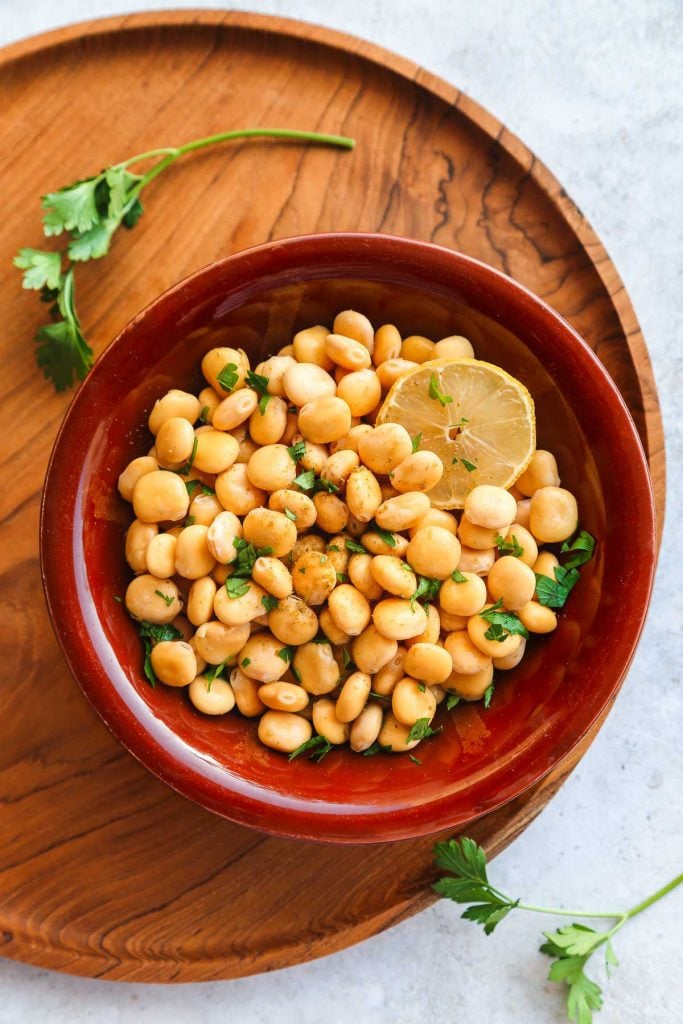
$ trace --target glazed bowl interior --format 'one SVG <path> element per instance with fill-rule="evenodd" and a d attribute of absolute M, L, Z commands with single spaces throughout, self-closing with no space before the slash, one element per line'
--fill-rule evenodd
<path fill-rule="evenodd" d="M 456 253 L 420 243 L 380 236 L 328 235 L 281 241 L 229 258 L 189 278 L 148 307 L 107 350 L 74 401 L 55 446 L 46 484 L 42 525 L 43 572 L 53 622 L 75 677 L 112 732 L 152 771 L 199 804 L 239 822 L 284 835 L 341 842 L 387 841 L 458 827 L 514 797 L 543 776 L 578 742 L 615 694 L 631 659 L 647 607 L 655 556 L 653 505 L 646 463 L 633 425 L 614 385 L 590 351 L 556 313 L 504 276 Z M 556 453 L 563 484 L 578 497 L 582 526 L 598 539 L 595 557 L 585 568 L 553 634 L 530 640 L 525 658 L 514 671 L 498 673 L 491 708 L 465 704 L 437 714 L 444 734 L 419 746 L 419 765 L 403 756 L 362 757 L 339 748 L 318 765 L 303 757 L 293 761 L 258 744 L 255 723 L 235 714 L 217 718 L 201 716 L 177 688 L 151 688 L 143 676 L 141 647 L 136 628 L 119 602 L 131 577 L 124 559 L 124 535 L 133 513 L 117 494 L 117 477 L 126 464 L 152 445 L 145 423 L 154 401 L 172 387 L 198 391 L 203 385 L 198 369 L 203 352 L 219 344 L 245 348 L 253 365 L 290 341 L 294 331 L 314 323 L 330 324 L 336 310 L 359 308 L 376 324 L 395 322 L 403 336 L 417 332 L 434 338 L 460 333 L 471 339 L 477 357 L 499 364 L 527 385 L 536 403 L 538 445 Z M 638 522 L 638 551 L 631 544 L 633 523 Z"/>

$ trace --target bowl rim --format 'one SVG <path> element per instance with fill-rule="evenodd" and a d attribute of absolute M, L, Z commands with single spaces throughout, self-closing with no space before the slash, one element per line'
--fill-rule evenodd
<path fill-rule="evenodd" d="M 468 255 L 430 242 L 375 232 L 331 232 L 300 235 L 263 243 L 232 254 L 198 269 L 158 295 L 124 326 L 101 355 L 75 395 L 60 426 L 48 462 L 40 509 L 40 561 L 42 584 L 52 626 L 72 675 L 109 730 L 148 770 L 185 797 L 237 823 L 283 837 L 351 844 L 398 841 L 463 827 L 525 793 L 561 763 L 612 705 L 634 656 L 649 606 L 656 561 L 656 529 L 654 500 L 647 462 L 638 433 L 620 391 L 595 353 L 564 318 L 530 290 L 502 272 Z M 63 568 L 63 549 L 55 540 L 56 517 L 64 511 L 54 498 L 56 476 L 63 482 L 68 460 L 68 440 L 87 401 L 90 382 L 106 376 L 111 359 L 137 325 L 159 307 L 174 303 L 181 305 L 190 292 L 195 303 L 200 302 L 194 288 L 201 282 L 206 289 L 236 268 L 246 268 L 257 280 L 259 263 L 280 259 L 279 273 L 319 250 L 352 261 L 353 247 L 366 254 L 375 247 L 394 259 L 399 248 L 407 264 L 447 262 L 473 283 L 482 287 L 490 301 L 501 300 L 570 340 L 579 357 L 609 394 L 622 433 L 628 436 L 634 460 L 629 470 L 639 478 L 635 514 L 645 541 L 641 548 L 639 585 L 632 596 L 630 641 L 619 645 L 609 664 L 612 680 L 596 710 L 585 718 L 564 744 L 556 738 L 557 751 L 545 766 L 540 764 L 517 785 L 508 786 L 496 796 L 477 796 L 481 781 L 470 787 L 468 802 L 475 809 L 465 814 L 457 809 L 458 796 L 433 799 L 416 807 L 365 814 L 311 811 L 274 804 L 216 782 L 174 756 L 169 749 L 152 738 L 114 688 L 103 663 L 91 657 L 83 638 L 90 635 L 81 602 L 77 596 L 78 622 L 67 612 L 69 587 Z M 319 280 L 336 276 L 330 273 L 320 273 Z M 68 533 L 72 536 L 74 524 L 72 515 Z M 73 484 L 74 503 L 78 488 Z"/>

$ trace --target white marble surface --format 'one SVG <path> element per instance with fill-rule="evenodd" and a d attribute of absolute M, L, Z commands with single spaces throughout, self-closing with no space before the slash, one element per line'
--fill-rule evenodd
<path fill-rule="evenodd" d="M 592 222 L 611 253 L 633 299 L 654 360 L 666 420 L 670 488 L 666 536 L 653 605 L 639 652 L 613 713 L 581 765 L 540 819 L 494 864 L 493 873 L 502 888 L 542 903 L 602 907 L 630 905 L 681 870 L 682 704 L 680 682 L 683 612 L 677 546 L 683 524 L 681 394 L 683 379 L 681 347 L 681 96 L 681 0 L 519 0 L 515 3 L 482 0 L 336 0 L 244 0 L 252 9 L 322 22 L 393 48 L 449 79 L 493 111 L 548 164 Z M 488 939 L 445 902 L 358 947 L 304 966 L 242 981 L 168 987 L 97 983 L 0 960 L 0 1024 L 60 1024 L 188 1021 L 292 1024 L 365 1022 L 387 1024 L 475 1024 L 557 1024 L 565 1019 L 562 996 L 545 978 L 549 962 L 535 951 L 546 920 L 518 913 Z M 599 1024 L 672 1024 L 681 1019 L 682 992 L 683 888 L 629 926 L 617 939 L 621 965 L 608 985 Z M 192 1 L 51 0 L 0 0 L 0 44 L 71 21 L 138 8 L 188 7 Z"/>

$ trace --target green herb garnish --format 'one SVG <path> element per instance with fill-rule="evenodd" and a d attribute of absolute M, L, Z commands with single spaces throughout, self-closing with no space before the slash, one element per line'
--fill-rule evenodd
<path fill-rule="evenodd" d="M 498 600 L 495 604 L 478 614 L 481 618 L 490 623 L 490 627 L 484 634 L 487 639 L 494 640 L 501 642 L 510 634 L 518 634 L 528 639 L 529 634 L 527 629 L 522 623 L 516 613 L 507 611 L 501 611 L 502 605 L 502 600 Z"/>
<path fill-rule="evenodd" d="M 362 756 L 372 756 L 379 753 L 388 753 L 392 752 L 392 746 L 379 744 L 376 740 L 373 744 L 364 751 Z"/>
<path fill-rule="evenodd" d="M 577 568 L 589 561 L 593 555 L 595 546 L 595 538 L 588 531 L 581 530 L 576 536 L 569 541 L 565 541 L 561 547 L 561 554 L 571 554 L 571 558 L 564 560 L 563 564 L 566 569 L 570 569 Z"/>
<path fill-rule="evenodd" d="M 457 569 L 450 575 L 452 580 L 457 583 L 464 583 L 468 582 L 467 577 Z"/>
<path fill-rule="evenodd" d="M 392 548 L 396 547 L 396 538 L 392 532 L 381 528 L 373 521 L 370 525 L 371 530 L 379 535 L 382 540 L 388 547 Z"/>
<path fill-rule="evenodd" d="M 143 643 L 145 653 L 143 667 L 143 672 L 153 689 L 156 685 L 157 679 L 151 663 L 151 652 L 155 643 L 177 640 L 182 640 L 183 636 L 181 632 L 170 624 L 157 625 L 142 620 L 138 625 L 139 633 Z"/>
<path fill-rule="evenodd" d="M 227 659 L 217 665 L 212 665 L 203 673 L 206 681 L 206 688 L 207 692 L 210 692 L 213 681 L 224 673 L 230 659 Z"/>
<path fill-rule="evenodd" d="M 160 590 L 156 589 L 154 593 L 161 598 L 166 604 L 166 605 L 170 607 L 175 599 L 174 596 L 169 596 L 165 594 Z"/>
<path fill-rule="evenodd" d="M 473 463 L 461 457 L 462 464 L 468 473 L 474 472 L 477 468 L 476 464 Z"/>
<path fill-rule="evenodd" d="M 519 558 L 523 555 L 524 549 L 519 543 L 516 536 L 513 533 L 509 541 L 500 535 L 495 536 L 495 543 L 498 549 L 501 554 Z"/>
<path fill-rule="evenodd" d="M 117 595 L 113 595 L 113 599 L 118 603 L 123 603 L 123 599 L 121 596 Z"/>
<path fill-rule="evenodd" d="M 345 545 L 348 551 L 355 553 L 367 554 L 366 549 L 362 545 L 351 539 L 347 538 L 345 540 Z"/>
<path fill-rule="evenodd" d="M 226 364 L 217 376 L 217 381 L 225 392 L 231 392 L 234 388 L 239 378 L 239 376 L 237 364 L 231 362 Z"/>
<path fill-rule="evenodd" d="M 412 438 L 412 452 L 413 454 L 417 452 L 420 446 L 424 432 L 420 432 L 413 437 Z"/>
<path fill-rule="evenodd" d="M 250 584 L 243 578 L 237 577 L 235 575 L 228 577 L 225 581 L 225 588 L 229 598 L 236 599 L 245 595 L 250 589 Z"/>
<path fill-rule="evenodd" d="M 554 570 L 555 580 L 541 574 L 536 574 L 536 593 L 540 604 L 553 608 L 562 608 L 573 588 L 579 580 L 580 576 L 578 569 L 574 568 L 569 569 L 563 566 L 555 566 Z"/>
<path fill-rule="evenodd" d="M 292 646 L 285 646 L 277 652 L 277 656 L 287 663 L 291 662 L 295 651 L 295 648 Z"/>
<path fill-rule="evenodd" d="M 428 392 L 430 398 L 438 401 L 443 408 L 448 404 L 453 402 L 452 396 L 445 394 L 440 390 L 438 378 L 436 373 L 432 373 L 430 377 Z"/>
<path fill-rule="evenodd" d="M 416 589 L 410 597 L 411 606 L 414 610 L 416 601 L 423 601 L 427 603 L 434 601 L 438 598 L 441 585 L 441 581 L 436 579 L 430 579 L 419 575 Z"/>
<path fill-rule="evenodd" d="M 40 291 L 42 300 L 53 304 L 50 311 L 55 321 L 38 329 L 36 358 L 46 377 L 60 391 L 83 379 L 92 365 L 93 353 L 84 336 L 74 302 L 74 264 L 102 258 L 108 252 L 112 238 L 121 226 L 133 229 L 143 212 L 140 195 L 144 188 L 179 158 L 191 152 L 231 140 L 252 136 L 284 138 L 352 148 L 355 141 L 344 137 L 283 129 L 254 128 L 220 133 L 179 146 L 154 149 L 108 167 L 97 174 L 77 181 L 42 197 L 44 235 L 49 236 L 69 235 L 66 247 L 60 251 L 44 251 L 26 247 L 19 250 L 13 264 L 23 271 L 23 288 Z M 144 173 L 134 173 L 129 167 L 151 158 L 157 161 Z"/>
<path fill-rule="evenodd" d="M 197 479 L 193 479 L 191 480 L 185 481 L 185 484 L 187 491 L 189 497 L 192 497 L 194 490 L 200 485 L 200 481 Z"/>
<path fill-rule="evenodd" d="M 484 694 L 483 698 L 484 708 L 488 709 L 489 708 L 494 691 L 494 683 L 492 682 L 487 688 Z"/>
<path fill-rule="evenodd" d="M 296 463 L 300 461 L 304 456 L 306 452 L 306 442 L 302 440 L 291 446 L 288 447 L 288 452 L 292 460 Z"/>
<path fill-rule="evenodd" d="M 278 602 L 277 598 L 271 595 L 267 594 L 262 596 L 261 602 L 267 613 L 269 613 L 274 610 L 278 606 Z"/>
<path fill-rule="evenodd" d="M 430 727 L 430 720 L 426 717 L 418 719 L 412 727 L 407 737 L 407 742 L 411 742 L 417 740 L 422 740 L 438 734 L 443 730 L 443 726 L 439 726 L 436 730 Z"/>
<path fill-rule="evenodd" d="M 332 744 L 326 739 L 318 734 L 303 743 L 289 754 L 288 760 L 291 761 L 298 757 L 305 752 L 311 751 L 308 759 L 318 763 L 329 753 L 332 748 Z"/>
<path fill-rule="evenodd" d="M 249 666 L 251 663 L 251 659 L 247 657 L 244 657 L 240 663 L 241 667 L 245 668 Z"/>
<path fill-rule="evenodd" d="M 187 476 L 190 472 L 195 459 L 198 446 L 198 438 L 195 434 L 191 454 L 186 464 L 177 470 L 174 471 L 182 476 Z"/>
<path fill-rule="evenodd" d="M 311 490 L 315 485 L 316 479 L 314 470 L 310 470 L 300 473 L 292 482 L 302 490 L 305 491 Z"/>
<path fill-rule="evenodd" d="M 285 516 L 290 520 L 295 522 L 297 519 L 297 515 L 292 511 L 288 508 L 285 507 L 284 512 Z"/>
<path fill-rule="evenodd" d="M 614 923 L 609 928 L 599 931 L 582 924 L 573 923 L 543 934 L 546 940 L 540 947 L 540 951 L 553 959 L 548 976 L 549 980 L 566 986 L 568 1019 L 576 1024 L 592 1024 L 593 1012 L 602 1008 L 602 989 L 584 973 L 589 959 L 601 947 L 604 951 L 607 974 L 619 964 L 611 942 L 617 932 L 630 920 L 664 897 L 683 882 L 683 873 L 627 911 L 596 912 L 592 911 L 572 911 L 534 905 L 509 897 L 489 882 L 485 852 L 471 838 L 463 837 L 434 845 L 434 854 L 437 865 L 448 873 L 433 885 L 433 889 L 441 896 L 462 905 L 468 904 L 461 917 L 480 924 L 488 936 L 513 910 L 522 910 L 541 914 L 592 919 L 605 919 Z"/>
<path fill-rule="evenodd" d="M 416 757 L 414 755 L 410 754 L 409 756 L 409 760 L 419 766 L 421 766 L 422 762 Z"/>
<path fill-rule="evenodd" d="M 200 424 L 207 424 L 210 411 L 209 406 L 203 406 L 200 412 L 199 418 Z"/>
<path fill-rule="evenodd" d="M 458 705 L 461 699 L 457 694 L 448 693 L 446 700 L 446 706 L 447 710 L 451 710 Z"/>

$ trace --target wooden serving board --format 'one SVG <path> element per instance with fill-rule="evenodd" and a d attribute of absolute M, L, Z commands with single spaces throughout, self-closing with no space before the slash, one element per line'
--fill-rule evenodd
<path fill-rule="evenodd" d="M 362 940 L 430 903 L 431 840 L 358 848 L 306 844 L 267 837 L 221 820 L 189 803 L 151 776 L 112 739 L 68 674 L 50 628 L 40 585 L 37 538 L 40 491 L 50 448 L 70 396 L 56 396 L 35 368 L 31 339 L 41 313 L 35 294 L 22 293 L 9 258 L 22 245 L 41 246 L 38 195 L 142 150 L 237 127 L 272 126 L 317 129 L 356 136 L 354 153 L 261 142 L 223 146 L 179 164 L 145 195 L 147 214 L 133 233 L 117 239 L 107 260 L 78 269 L 78 300 L 83 322 L 98 352 L 148 300 L 189 272 L 227 253 L 268 239 L 317 230 L 377 230 L 429 239 L 476 256 L 525 283 L 565 315 L 596 351 L 622 389 L 649 455 L 661 519 L 664 501 L 664 458 L 661 418 L 648 354 L 628 297 L 601 243 L 558 183 L 530 152 L 495 119 L 455 89 L 409 62 L 368 44 L 324 29 L 275 18 L 207 11 L 138 15 L 88 23 L 20 43 L 0 53 L 0 172 L 5 203 L 0 258 L 4 321 L 0 337 L 3 453 L 0 497 L 3 628 L 0 634 L 2 741 L 0 745 L 0 950 L 9 957 L 84 975 L 131 981 L 184 981 L 229 978 L 301 962 Z M 530 792 L 467 830 L 493 855 L 511 841 L 545 805 L 589 745 L 589 736 L 561 767 Z"/>

